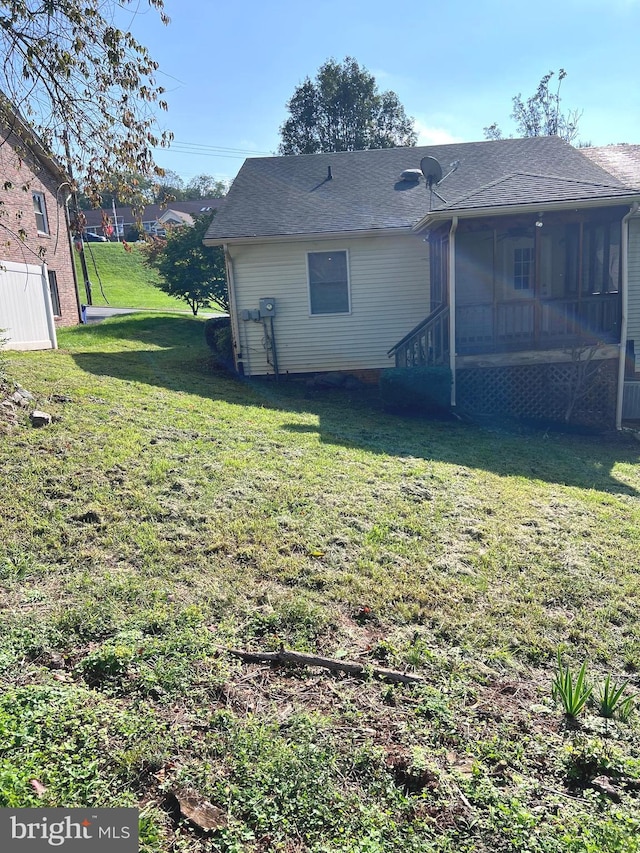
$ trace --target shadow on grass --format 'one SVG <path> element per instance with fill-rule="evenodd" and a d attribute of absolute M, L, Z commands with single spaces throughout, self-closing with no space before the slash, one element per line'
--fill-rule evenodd
<path fill-rule="evenodd" d="M 282 429 L 294 433 L 317 433 L 322 442 L 388 455 L 435 460 L 488 471 L 504 476 L 518 476 L 617 494 L 638 495 L 637 490 L 612 476 L 614 465 L 621 463 L 637 465 L 640 455 L 637 443 L 613 435 L 612 440 L 522 429 L 519 434 L 512 429 L 488 429 L 451 421 L 436 421 L 390 414 L 384 411 L 375 387 L 353 391 L 311 388 L 302 382 L 258 380 L 240 380 L 214 366 L 204 342 L 202 321 L 187 317 L 143 317 L 130 315 L 90 328 L 91 351 L 71 353 L 75 363 L 87 373 L 146 384 L 240 405 L 268 407 L 279 411 L 318 416 L 318 426 L 284 422 Z M 96 351 L 100 344 L 119 340 L 150 342 L 163 349 L 129 349 L 121 351 Z M 83 335 L 69 336 L 69 343 L 82 346 L 88 338 L 84 326 Z"/>
<path fill-rule="evenodd" d="M 185 315 L 155 312 L 151 314 L 140 311 L 133 314 L 115 316 L 101 322 L 62 330 L 60 335 L 63 343 L 68 343 L 74 348 L 80 348 L 84 342 L 89 343 L 92 350 L 97 350 L 101 341 L 111 342 L 128 340 L 134 342 L 148 342 L 164 348 L 174 348 L 184 346 L 204 346 L 203 319 Z"/>

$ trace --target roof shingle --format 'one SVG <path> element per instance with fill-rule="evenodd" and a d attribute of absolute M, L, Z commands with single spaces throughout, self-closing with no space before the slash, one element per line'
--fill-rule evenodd
<path fill-rule="evenodd" d="M 221 242 L 232 239 L 281 237 L 411 228 L 429 212 L 504 204 L 536 203 L 567 200 L 607 198 L 632 194 L 632 189 L 558 137 L 535 137 L 469 143 L 250 159 L 246 160 L 231 188 L 224 207 L 215 218 L 206 235 L 206 242 Z M 428 155 L 438 159 L 445 173 L 456 160 L 458 165 L 431 194 L 422 180 L 418 183 L 400 179 L 405 169 L 419 169 L 421 159 Z"/>
<path fill-rule="evenodd" d="M 628 144 L 620 144 L 600 147 L 585 148 L 580 151 L 595 163 L 612 174 L 621 181 L 636 188 L 640 188 L 640 145 Z"/>

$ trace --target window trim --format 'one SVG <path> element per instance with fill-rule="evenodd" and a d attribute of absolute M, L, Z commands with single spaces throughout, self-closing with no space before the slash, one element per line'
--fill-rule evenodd
<path fill-rule="evenodd" d="M 308 294 L 308 309 L 309 317 L 334 317 L 347 316 L 352 314 L 351 290 L 350 269 L 350 258 L 348 249 L 321 249 L 321 250 L 306 251 L 307 296 Z M 312 288 L 310 269 L 310 256 L 321 254 L 338 254 L 338 253 L 345 254 L 347 300 L 348 307 L 346 311 L 318 312 L 314 312 L 312 306 L 311 290 Z"/>
<path fill-rule="evenodd" d="M 38 191 L 32 191 L 32 196 L 34 204 L 34 213 L 36 220 L 37 231 L 39 235 L 50 235 L 47 211 L 45 193 Z M 44 228 L 40 229 L 38 226 L 38 211 L 36 211 L 35 204 L 38 200 Z"/>

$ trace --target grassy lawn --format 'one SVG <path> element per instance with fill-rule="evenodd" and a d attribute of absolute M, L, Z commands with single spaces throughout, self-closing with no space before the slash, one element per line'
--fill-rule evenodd
<path fill-rule="evenodd" d="M 141 810 L 142 851 L 265 851 L 333 853 L 532 851 L 536 853 L 625 853 L 640 850 L 640 712 L 602 717 L 597 689 L 608 673 L 632 695 L 640 687 L 640 446 L 636 441 L 511 431 L 393 416 L 382 411 L 375 391 L 346 392 L 307 388 L 304 384 L 238 381 L 210 364 L 199 319 L 138 314 L 59 333 L 60 352 L 8 353 L 9 375 L 35 394 L 39 406 L 55 416 L 50 428 L 32 429 L 26 416 L 0 443 L 3 508 L 0 514 L 0 806 L 137 805 Z M 417 686 L 392 685 L 313 669 L 241 662 L 227 649 L 276 650 L 279 646 L 418 674 L 425 680 Z M 558 648 L 574 675 L 586 659 L 594 697 L 574 720 L 551 695 Z M 217 828 L 205 833 L 179 817 L 176 802 L 186 789 L 220 808 Z"/>
<path fill-rule="evenodd" d="M 85 243 L 87 265 L 92 288 L 93 304 L 97 306 L 124 307 L 170 311 L 189 311 L 187 304 L 183 301 L 167 295 L 153 284 L 158 280 L 158 272 L 145 266 L 140 251 L 134 243 L 131 252 L 126 252 L 120 243 Z M 81 296 L 84 296 L 83 277 L 78 253 L 74 252 L 75 261 Z"/>

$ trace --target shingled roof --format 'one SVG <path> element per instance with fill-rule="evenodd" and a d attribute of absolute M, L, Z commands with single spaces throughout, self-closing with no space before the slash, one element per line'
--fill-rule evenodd
<path fill-rule="evenodd" d="M 217 214 L 204 240 L 211 245 L 231 240 L 289 237 L 411 229 L 431 210 L 441 215 L 466 209 L 534 203 L 608 199 L 633 195 L 633 189 L 558 137 L 535 137 L 470 143 L 247 159 L 230 189 L 224 209 Z M 431 194 L 422 179 L 418 183 L 400 179 L 404 169 L 419 169 L 422 157 L 436 157 L 446 173 L 456 160 L 459 166 L 437 186 L 437 193 Z"/>
<path fill-rule="evenodd" d="M 599 147 L 594 147 L 581 149 L 582 153 L 594 162 L 612 174 L 622 182 L 640 189 L 640 145 L 632 144 L 618 144 Z"/>
<path fill-rule="evenodd" d="M 552 201 L 572 201 L 613 197 L 629 195 L 629 188 L 617 186 L 610 176 L 608 184 L 566 178 L 524 173 L 516 173 L 496 180 L 451 203 L 441 205 L 437 210 L 450 211 L 522 204 L 539 204 Z"/>

